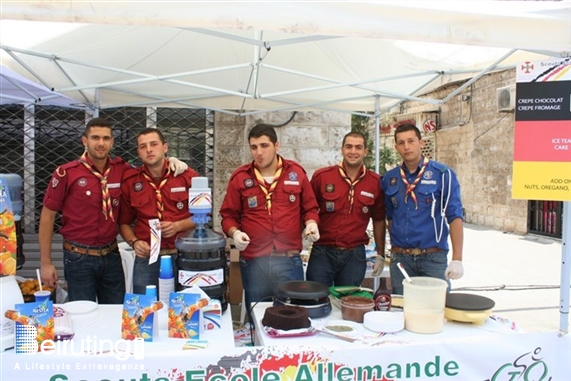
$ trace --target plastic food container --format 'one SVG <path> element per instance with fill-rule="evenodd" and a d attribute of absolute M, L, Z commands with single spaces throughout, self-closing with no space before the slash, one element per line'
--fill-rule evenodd
<path fill-rule="evenodd" d="M 411 277 L 413 283 L 403 280 L 404 291 L 403 298 L 403 306 L 405 322 L 405 329 L 415 333 L 432 334 L 442 332 L 444 325 L 444 314 L 447 286 L 447 282 L 440 279 L 429 277 Z"/>
<path fill-rule="evenodd" d="M 374 307 L 374 303 L 372 299 L 363 297 L 353 296 L 348 296 L 341 298 L 341 305 L 342 319 L 352 321 L 359 323 L 363 323 L 364 319 L 364 315 L 368 312 L 373 311 Z"/>

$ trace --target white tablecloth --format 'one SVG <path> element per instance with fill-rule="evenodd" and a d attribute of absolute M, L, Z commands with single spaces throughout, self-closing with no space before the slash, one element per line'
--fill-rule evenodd
<path fill-rule="evenodd" d="M 404 330 L 394 333 L 382 334 L 371 331 L 358 323 L 363 328 L 357 333 L 350 336 L 359 340 L 352 343 L 321 333 L 311 336 L 291 337 L 271 337 L 263 329 L 261 322 L 265 311 L 273 303 L 265 302 L 256 305 L 253 309 L 253 317 L 255 321 L 256 330 L 255 345 L 270 346 L 322 345 L 331 348 L 340 348 L 364 346 L 374 346 L 383 344 L 410 344 L 432 342 L 444 342 L 459 341 L 474 337 L 481 337 L 487 335 L 502 335 L 516 333 L 509 326 L 489 318 L 481 326 L 468 323 L 446 322 L 442 332 L 435 334 L 418 334 Z M 312 319 L 312 327 L 323 328 L 329 320 L 342 320 L 340 309 L 333 305 L 331 315 L 318 319 Z"/>

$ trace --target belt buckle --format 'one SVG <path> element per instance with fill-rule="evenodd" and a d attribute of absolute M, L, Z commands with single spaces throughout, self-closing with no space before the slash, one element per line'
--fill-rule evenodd
<path fill-rule="evenodd" d="M 417 248 L 413 248 L 412 250 L 411 248 L 411 254 L 414 255 L 418 255 L 422 254 L 422 249 Z"/>

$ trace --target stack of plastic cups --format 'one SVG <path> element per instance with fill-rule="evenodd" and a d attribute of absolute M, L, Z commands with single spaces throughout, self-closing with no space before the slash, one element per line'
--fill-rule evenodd
<path fill-rule="evenodd" d="M 175 291 L 175 284 L 173 270 L 172 259 L 170 255 L 161 256 L 159 276 L 159 300 L 163 302 L 168 307 L 169 301 L 170 293 Z"/>
<path fill-rule="evenodd" d="M 158 313 L 156 312 L 154 313 L 153 314 L 153 339 L 154 339 L 158 337 L 159 328 L 158 317 Z M 154 299 L 154 301 L 157 301 L 157 289 L 155 285 L 147 285 L 146 288 L 146 295 L 148 296 L 152 296 Z"/>

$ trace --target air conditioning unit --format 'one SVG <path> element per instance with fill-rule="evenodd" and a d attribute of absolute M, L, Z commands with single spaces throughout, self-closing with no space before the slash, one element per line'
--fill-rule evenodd
<path fill-rule="evenodd" d="M 515 106 L 515 85 L 511 85 L 505 87 L 497 88 L 497 108 L 498 112 L 510 112 L 514 110 Z"/>

